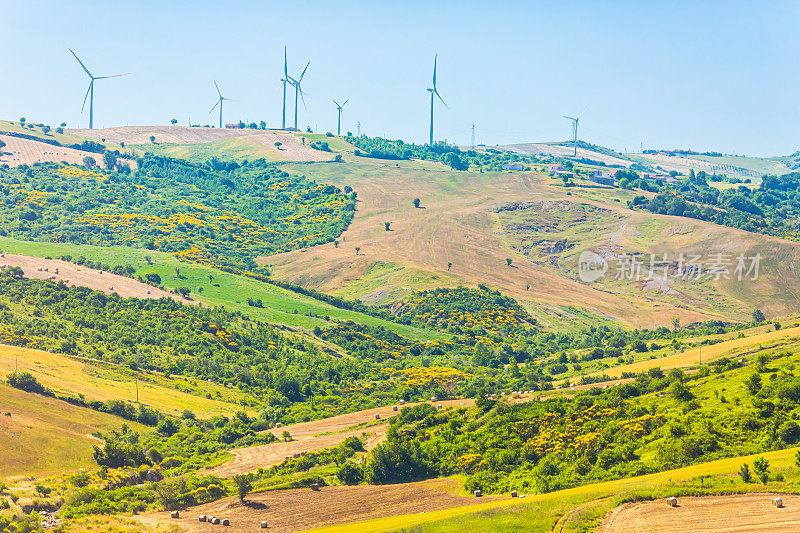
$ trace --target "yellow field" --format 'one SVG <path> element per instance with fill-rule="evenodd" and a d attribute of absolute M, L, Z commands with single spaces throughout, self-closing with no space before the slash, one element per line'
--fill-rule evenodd
<path fill-rule="evenodd" d="M 0 345 L 0 376 L 14 371 L 17 361 L 19 370 L 30 372 L 45 386 L 57 392 L 73 395 L 82 394 L 88 399 L 104 401 L 111 400 L 123 400 L 135 403 L 137 383 L 132 376 L 111 365 L 82 360 L 39 350 Z M 219 414 L 230 415 L 243 408 L 237 404 L 241 396 L 239 392 L 219 385 L 181 378 L 168 379 L 150 374 L 139 374 L 138 393 L 140 402 L 166 414 L 178 415 L 185 409 L 192 411 L 199 417 L 204 418 Z M 178 387 L 196 389 L 198 394 L 191 394 L 177 390 Z M 210 393 L 215 399 L 204 398 L 205 393 Z"/>
<path fill-rule="evenodd" d="M 0 448 L 3 452 L 0 456 L 0 480 L 16 475 L 39 476 L 65 471 L 97 467 L 92 458 L 92 446 L 101 444 L 100 440 L 91 436 L 92 432 L 119 429 L 124 422 L 135 431 L 146 430 L 144 426 L 134 422 L 128 422 L 115 416 L 76 406 L 54 399 L 18 390 L 0 382 Z"/>

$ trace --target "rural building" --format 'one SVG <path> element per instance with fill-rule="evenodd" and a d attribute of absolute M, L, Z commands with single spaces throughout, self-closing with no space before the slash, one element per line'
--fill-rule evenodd
<path fill-rule="evenodd" d="M 508 163 L 503 165 L 502 169 L 505 170 L 521 171 L 524 170 L 524 166 L 522 163 L 516 162 L 514 163 Z"/>
<path fill-rule="evenodd" d="M 596 170 L 589 173 L 588 177 L 590 181 L 603 185 L 614 186 L 615 180 L 613 173 L 601 171 L 600 170 Z"/>
<path fill-rule="evenodd" d="M 547 171 L 552 174 L 565 170 L 562 164 L 551 164 L 547 166 Z"/>
<path fill-rule="evenodd" d="M 644 173 L 643 175 L 644 179 L 656 181 L 666 181 L 671 176 L 664 174 L 648 173 Z"/>
<path fill-rule="evenodd" d="M 226 124 L 225 127 L 227 129 L 239 129 L 239 125 L 238 123 L 236 124 Z"/>

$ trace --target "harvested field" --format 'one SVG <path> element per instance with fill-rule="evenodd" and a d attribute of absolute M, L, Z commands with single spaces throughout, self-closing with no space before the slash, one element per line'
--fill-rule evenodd
<path fill-rule="evenodd" d="M 475 497 L 458 496 L 454 494 L 460 484 L 455 479 L 438 479 L 427 481 L 380 486 L 363 485 L 322 487 L 320 491 L 305 489 L 282 490 L 249 495 L 244 504 L 233 498 L 228 498 L 182 511 L 179 519 L 171 519 L 168 511 L 141 516 L 140 520 L 146 524 L 177 524 L 183 532 L 208 531 L 210 524 L 198 522 L 198 516 L 204 515 L 230 519 L 231 523 L 225 531 L 241 532 L 258 530 L 261 521 L 266 519 L 271 533 L 283 533 L 404 514 L 427 512 L 475 504 Z M 499 498 L 490 496 L 482 500 L 490 500 Z"/>
<path fill-rule="evenodd" d="M 521 144 L 504 145 L 499 148 L 524 154 L 543 155 L 553 155 L 558 157 L 569 156 L 573 155 L 573 147 L 570 145 L 561 145 L 553 143 L 525 143 Z M 580 147 L 577 147 L 577 157 L 584 158 L 596 161 L 601 161 L 609 165 L 621 165 L 628 168 L 633 162 L 629 160 L 597 152 Z"/>
<path fill-rule="evenodd" d="M 359 425 L 377 422 L 374 415 L 379 414 L 383 422 L 398 413 L 389 406 L 351 413 L 310 422 L 294 424 L 268 430 L 280 439 L 283 431 L 288 431 L 294 440 L 290 442 L 277 442 L 265 445 L 242 448 L 231 450 L 235 457 L 230 461 L 211 469 L 208 473 L 227 477 L 236 474 L 255 472 L 260 467 L 266 468 L 283 461 L 287 455 L 302 451 L 317 451 L 336 446 L 350 436 L 360 436 L 363 432 L 369 435 L 366 445 L 367 449 L 372 449 L 385 438 L 386 423 L 382 422 L 366 427 L 354 427 Z M 458 407 L 462 402 L 469 406 L 474 405 L 474 399 L 438 401 L 434 405 L 441 404 L 445 407 Z M 397 408 L 419 405 L 416 403 L 408 403 Z"/>
<path fill-rule="evenodd" d="M 36 279 L 51 279 L 56 282 L 64 280 L 70 286 L 84 286 L 110 294 L 116 293 L 123 297 L 152 298 L 157 299 L 167 297 L 186 304 L 196 304 L 197 302 L 163 290 L 138 281 L 134 279 L 97 270 L 65 261 L 59 260 L 44 259 L 30 256 L 5 253 L 0 256 L 0 265 L 6 265 L 12 267 L 21 267 L 27 278 Z"/>
<path fill-rule="evenodd" d="M 739 495 L 696 497 L 688 497 L 678 498 L 678 507 L 669 507 L 663 499 L 647 502 L 626 504 L 612 510 L 598 529 L 599 533 L 646 532 L 672 532 L 681 531 L 704 532 L 732 532 L 755 531 L 784 532 L 797 531 L 800 520 L 800 496 L 788 494 L 754 493 Z M 784 508 L 776 508 L 770 503 L 774 497 L 782 497 Z"/>
<path fill-rule="evenodd" d="M 277 130 L 231 129 L 209 128 L 193 128 L 182 126 L 127 126 L 102 129 L 83 129 L 69 130 L 70 133 L 98 140 L 105 138 L 107 142 L 134 145 L 140 149 L 159 153 L 164 150 L 168 150 L 175 145 L 198 145 L 245 137 L 252 139 L 259 144 L 264 156 L 270 159 L 283 159 L 293 161 L 327 161 L 333 158 L 332 153 L 319 151 L 303 145 L 299 137 L 293 133 Z M 275 141 L 282 143 L 279 150 L 274 145 Z M 155 137 L 155 145 L 150 140 L 150 135 Z M 179 154 L 186 158 L 188 154 Z M 252 156 L 259 156 L 257 152 Z"/>
<path fill-rule="evenodd" d="M 0 164 L 7 164 L 12 167 L 24 164 L 33 164 L 39 162 L 60 162 L 65 161 L 71 164 L 83 164 L 83 159 L 86 155 L 101 163 L 102 155 L 49 144 L 32 140 L 0 135 L 0 139 L 7 144 L 0 152 Z M 136 165 L 133 161 L 127 163 L 134 167 Z"/>

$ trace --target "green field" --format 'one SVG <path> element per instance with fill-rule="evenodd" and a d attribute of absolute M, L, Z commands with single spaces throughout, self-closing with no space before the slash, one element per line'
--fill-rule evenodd
<path fill-rule="evenodd" d="M 202 164 L 209 159 L 215 157 L 228 161 L 240 161 L 264 158 L 270 162 L 276 162 L 287 161 L 286 157 L 276 150 L 270 149 L 261 142 L 249 136 L 241 136 L 206 143 L 188 144 L 155 143 L 135 145 L 130 146 L 135 149 L 159 155 L 188 160 L 194 163 Z"/>

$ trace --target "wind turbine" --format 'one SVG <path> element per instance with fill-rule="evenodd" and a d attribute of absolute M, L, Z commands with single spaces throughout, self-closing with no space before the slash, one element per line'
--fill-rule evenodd
<path fill-rule="evenodd" d="M 219 96 L 219 99 L 211 109 L 209 113 L 213 112 L 216 107 L 219 106 L 219 127 L 222 128 L 223 126 L 223 101 L 226 100 L 230 100 L 230 99 L 223 97 L 219 88 L 215 80 L 214 83 Z"/>
<path fill-rule="evenodd" d="M 337 133 L 337 135 L 341 135 L 341 119 L 342 109 L 346 104 L 349 100 L 349 97 L 348 99 L 344 101 L 344 103 L 340 105 L 334 99 L 333 101 L 337 107 L 338 109 Z"/>
<path fill-rule="evenodd" d="M 432 147 L 433 143 L 434 115 L 434 96 L 438 97 L 442 104 L 449 108 L 440 95 L 437 90 L 436 85 L 436 69 L 438 54 L 436 54 L 434 64 L 432 84 L 432 88 L 426 89 L 431 93 L 430 110 L 430 136 L 429 143 Z"/>
<path fill-rule="evenodd" d="M 302 100 L 305 108 L 307 109 L 305 103 L 304 98 L 304 94 L 301 88 L 301 83 L 304 76 L 311 62 L 308 62 L 306 66 L 302 72 L 300 77 L 296 81 L 293 77 L 288 77 L 289 82 L 295 87 L 295 104 L 294 125 L 294 129 L 298 130 L 297 126 L 298 112 L 298 94 Z"/>
<path fill-rule="evenodd" d="M 70 49 L 68 49 L 79 63 L 90 78 L 91 79 L 83 104 L 81 112 L 85 109 L 86 99 L 89 98 L 90 104 L 89 129 L 93 129 L 93 104 L 94 82 L 97 80 L 123 76 L 127 74 L 121 74 L 109 76 L 103 76 L 97 77 L 93 76 L 87 68 L 74 52 Z"/>
<path fill-rule="evenodd" d="M 562 116 L 565 118 L 572 121 L 573 133 L 573 146 L 574 152 L 573 157 L 577 157 L 577 141 L 579 122 L 580 119 L 586 110 L 584 110 L 579 116 L 575 118 L 567 116 Z"/>
<path fill-rule="evenodd" d="M 284 64 L 284 76 L 281 80 L 283 87 L 283 98 L 282 121 L 282 129 L 285 130 L 286 128 L 285 124 L 286 116 L 286 86 L 289 81 L 287 61 L 287 54 L 286 47 L 285 45 Z"/>

